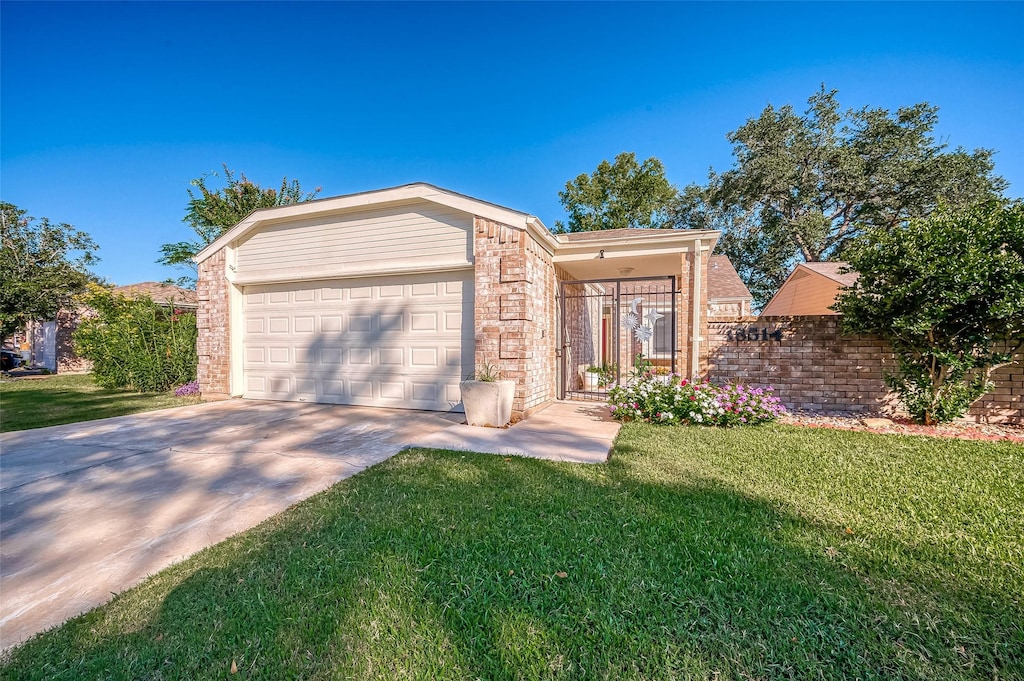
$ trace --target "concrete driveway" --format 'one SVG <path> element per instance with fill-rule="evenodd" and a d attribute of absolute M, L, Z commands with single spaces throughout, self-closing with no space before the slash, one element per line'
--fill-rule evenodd
<path fill-rule="evenodd" d="M 76 424 L 0 435 L 0 648 L 7 649 L 34 634 L 100 604 L 159 570 L 231 535 L 251 527 L 307 497 L 398 452 L 401 448 L 463 421 L 462 415 L 295 403 L 232 400 Z"/>

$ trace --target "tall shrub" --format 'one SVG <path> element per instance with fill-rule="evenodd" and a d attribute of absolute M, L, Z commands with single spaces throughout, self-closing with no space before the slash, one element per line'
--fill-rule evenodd
<path fill-rule="evenodd" d="M 952 420 L 964 414 L 969 406 L 993 387 L 990 377 L 997 368 L 1014 361 L 1014 355 L 1024 350 L 1024 202 L 989 201 L 964 209 L 942 208 L 927 218 L 911 221 L 903 230 L 874 230 L 852 246 L 847 258 L 851 269 L 861 274 L 855 285 L 843 292 L 833 309 L 841 312 L 845 331 L 879 334 L 892 344 L 899 367 L 887 380 L 914 419 L 927 424 Z"/>
<path fill-rule="evenodd" d="M 196 340 L 197 335 L 194 311 L 156 303 L 148 297 L 127 298 L 102 287 L 92 285 L 82 300 L 95 313 L 82 321 L 74 335 L 74 341 L 79 355 L 92 361 L 94 381 L 104 387 L 133 389 L 143 392 L 163 391 L 194 380 L 197 368 Z"/>

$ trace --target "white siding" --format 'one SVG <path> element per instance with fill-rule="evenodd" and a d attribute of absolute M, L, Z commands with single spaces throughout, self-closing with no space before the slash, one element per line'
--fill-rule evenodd
<path fill-rule="evenodd" d="M 347 276 L 372 273 L 384 269 L 441 266 L 472 262 L 472 215 L 425 201 L 412 204 L 382 207 L 266 226 L 260 229 L 237 247 L 237 275 L 245 280 L 266 276 L 278 280 L 294 275 L 299 278 L 312 272 L 319 276 Z"/>

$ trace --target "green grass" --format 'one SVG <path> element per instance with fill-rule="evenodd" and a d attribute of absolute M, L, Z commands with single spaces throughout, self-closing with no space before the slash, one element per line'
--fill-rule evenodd
<path fill-rule="evenodd" d="M 93 383 L 91 375 L 58 375 L 36 378 L 0 379 L 0 432 L 16 431 L 125 415 L 197 403 L 198 397 L 177 398 L 172 393 L 141 393 L 100 388 Z"/>
<path fill-rule="evenodd" d="M 608 466 L 587 466 L 429 450 L 408 451 L 150 579 L 145 584 L 15 650 L 0 670 L 2 678 L 77 679 L 81 678 L 596 679 L 1021 679 L 1024 674 L 1024 447 L 778 426 L 725 430 L 625 425 Z"/>

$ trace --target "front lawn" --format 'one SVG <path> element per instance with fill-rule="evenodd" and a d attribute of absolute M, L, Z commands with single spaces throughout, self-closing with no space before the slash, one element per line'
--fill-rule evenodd
<path fill-rule="evenodd" d="M 433 450 L 408 451 L 156 576 L 101 607 L 16 649 L 0 670 L 2 678 L 76 679 L 80 678 L 681 679 L 813 678 L 1024 679 L 1024 449 L 1016 445 L 941 440 L 779 426 L 726 430 L 629 424 L 622 430 L 609 465 L 587 466 Z"/>
<path fill-rule="evenodd" d="M 100 388 L 93 383 L 91 376 L 79 374 L 0 380 L 0 432 L 23 430 L 131 414 L 197 403 L 198 397 L 175 397 L 173 393 L 141 393 Z"/>

